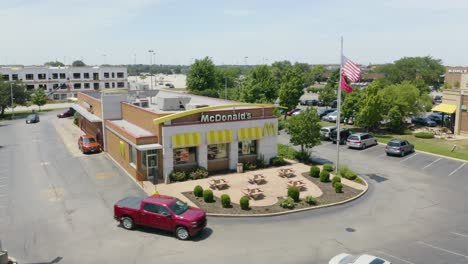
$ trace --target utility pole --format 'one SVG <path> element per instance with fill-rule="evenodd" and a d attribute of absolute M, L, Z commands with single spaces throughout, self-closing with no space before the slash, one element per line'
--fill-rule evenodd
<path fill-rule="evenodd" d="M 148 50 L 148 51 L 150 54 L 150 65 L 149 69 L 150 73 L 150 80 L 151 84 L 150 89 L 153 90 L 153 75 L 151 69 L 151 67 L 153 63 L 153 56 L 154 50 Z"/>
<path fill-rule="evenodd" d="M 227 77 L 225 77 L 225 100 L 227 100 Z"/>

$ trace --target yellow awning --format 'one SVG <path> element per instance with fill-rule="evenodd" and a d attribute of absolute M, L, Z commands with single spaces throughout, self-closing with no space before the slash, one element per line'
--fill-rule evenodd
<path fill-rule="evenodd" d="M 201 134 L 199 133 L 186 133 L 184 134 L 177 134 L 172 136 L 172 147 L 174 148 L 187 147 L 196 146 L 200 145 L 201 141 Z"/>
<path fill-rule="evenodd" d="M 232 140 L 232 131 L 230 130 L 217 130 L 215 131 L 211 131 L 207 132 L 207 144 L 226 143 L 231 142 Z"/>
<path fill-rule="evenodd" d="M 436 111 L 445 113 L 452 114 L 456 111 L 457 106 L 455 105 L 442 103 L 432 108 L 432 111 Z"/>
<path fill-rule="evenodd" d="M 238 139 L 239 141 L 246 140 L 252 140 L 261 139 L 262 137 L 262 128 L 258 127 L 254 127 L 252 128 L 242 128 L 238 129 Z"/>

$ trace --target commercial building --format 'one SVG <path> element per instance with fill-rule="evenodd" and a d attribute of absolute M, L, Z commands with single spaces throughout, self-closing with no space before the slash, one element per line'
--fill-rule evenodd
<path fill-rule="evenodd" d="M 451 88 L 458 88 L 456 89 L 464 88 L 468 88 L 467 83 L 468 85 L 468 67 L 446 67 L 445 80 L 444 82 Z"/>
<path fill-rule="evenodd" d="M 213 98 L 159 90 L 146 90 L 144 91 L 130 91 L 126 93 L 106 93 L 78 94 L 78 101 L 73 107 L 80 114 L 79 125 L 83 131 L 99 138 L 108 154 L 131 175 L 140 181 L 146 180 L 169 183 L 171 171 L 190 171 L 202 166 L 210 172 L 236 170 L 238 163 L 253 162 L 259 159 L 268 161 L 277 155 L 277 118 L 273 113 L 273 105 L 248 104 Z"/>
<path fill-rule="evenodd" d="M 467 110 L 468 106 L 468 89 L 447 89 L 443 91 L 443 96 L 442 103 L 436 106 L 431 110 L 435 111 L 439 111 L 451 115 L 451 117 L 454 122 L 453 133 L 456 135 L 468 136 L 468 114 Z"/>
<path fill-rule="evenodd" d="M 22 81 L 26 86 L 27 90 L 40 89 L 44 89 L 51 99 L 59 100 L 63 100 L 69 97 L 76 97 L 77 92 L 81 92 L 85 93 L 109 89 L 128 89 L 128 84 L 127 80 L 128 76 L 126 67 L 109 66 L 103 67 L 99 66 L 71 67 L 67 66 L 61 67 L 35 66 L 29 66 L 25 67 L 0 67 L 0 76 L 3 80 L 10 81 Z"/>

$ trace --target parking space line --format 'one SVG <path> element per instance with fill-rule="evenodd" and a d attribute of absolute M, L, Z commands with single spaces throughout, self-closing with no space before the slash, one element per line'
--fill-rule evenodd
<path fill-rule="evenodd" d="M 419 153 L 415 153 L 409 157 L 406 158 L 400 161 L 400 162 L 404 162 L 418 155 L 419 155 Z"/>
<path fill-rule="evenodd" d="M 449 250 L 432 245 L 421 241 L 418 241 L 418 243 L 432 248 L 435 249 L 449 253 L 455 255 L 463 257 L 468 258 L 468 256 L 462 254 Z"/>
<path fill-rule="evenodd" d="M 451 172 L 448 176 L 450 176 L 457 172 L 459 170 L 464 166 L 467 164 L 465 163 L 463 163 L 463 164 L 458 167 L 458 168 Z"/>
<path fill-rule="evenodd" d="M 462 234 L 455 232 L 451 232 L 449 233 L 453 234 L 464 237 L 468 238 L 468 235 Z"/>
<path fill-rule="evenodd" d="M 415 264 L 415 263 L 408 261 L 392 255 L 384 252 L 382 251 L 375 251 L 381 254 L 385 255 L 398 260 L 409 264 Z"/>
<path fill-rule="evenodd" d="M 440 158 L 434 161 L 422 168 L 423 169 L 424 169 L 432 165 L 442 159 L 443 158 Z"/>

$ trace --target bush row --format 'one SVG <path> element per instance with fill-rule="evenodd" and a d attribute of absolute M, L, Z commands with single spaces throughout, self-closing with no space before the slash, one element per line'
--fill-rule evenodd
<path fill-rule="evenodd" d="M 198 167 L 198 168 L 194 170 L 189 172 L 183 171 L 174 171 L 170 173 L 169 177 L 172 183 L 173 182 L 179 182 L 189 180 L 194 180 L 206 178 L 208 177 L 208 172 L 205 168 L 201 167 Z"/>
<path fill-rule="evenodd" d="M 414 136 L 418 138 L 420 138 L 429 139 L 434 138 L 434 134 L 431 132 L 416 132 L 418 133 L 414 133 Z"/>

